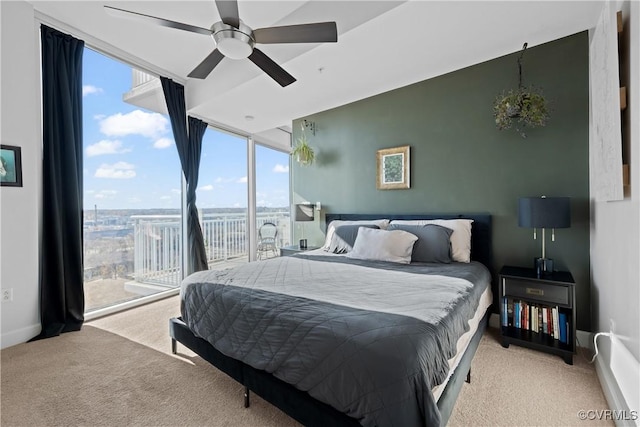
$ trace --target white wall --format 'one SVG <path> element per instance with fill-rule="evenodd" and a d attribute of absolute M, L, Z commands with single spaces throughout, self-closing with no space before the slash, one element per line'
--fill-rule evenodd
<path fill-rule="evenodd" d="M 609 332 L 613 325 L 613 331 L 623 344 L 622 351 L 630 353 L 631 357 L 627 366 L 615 373 L 611 370 L 612 362 L 612 350 L 609 339 L 605 337 L 599 339 L 598 372 L 610 405 L 617 406 L 611 409 L 623 409 L 612 395 L 621 396 L 619 388 L 621 382 L 630 381 L 621 388 L 631 389 L 622 392 L 628 396 L 637 396 L 640 380 L 637 375 L 637 368 L 640 357 L 640 171 L 640 61 L 640 34 L 638 30 L 640 23 L 640 3 L 626 1 L 620 5 L 625 21 L 625 31 L 630 31 L 631 48 L 630 57 L 630 76 L 628 84 L 628 110 L 632 119 L 629 131 L 631 160 L 630 164 L 632 189 L 630 196 L 623 201 L 609 202 L 598 202 L 592 195 L 591 210 L 592 314 L 596 332 Z M 592 167 L 590 179 L 590 188 L 595 188 L 603 177 Z M 640 411 L 640 402 L 626 402 L 628 409 Z M 596 151 L 592 145 L 590 149 L 593 156 Z"/>
<path fill-rule="evenodd" d="M 23 187 L 0 187 L 0 288 L 5 289 L 13 288 L 13 301 L 0 304 L 0 344 L 2 348 L 26 341 L 40 332 L 39 308 L 39 220 L 42 165 L 40 105 L 39 44 L 32 6 L 25 2 L 2 2 L 0 3 L 1 79 L 0 139 L 2 144 L 20 146 L 22 154 Z"/>

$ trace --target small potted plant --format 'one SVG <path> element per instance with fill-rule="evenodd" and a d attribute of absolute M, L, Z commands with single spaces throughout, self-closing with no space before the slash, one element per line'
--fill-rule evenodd
<path fill-rule="evenodd" d="M 291 152 L 291 156 L 293 156 L 301 165 L 306 166 L 310 165 L 313 163 L 315 156 L 314 150 L 308 143 L 304 127 L 305 126 L 301 125 L 302 130 L 302 134 L 297 140 Z"/>
<path fill-rule="evenodd" d="M 527 136 L 521 128 L 523 126 L 534 127 L 545 126 L 549 118 L 549 111 L 546 100 L 541 91 L 536 89 L 533 86 L 527 87 L 522 86 L 522 58 L 527 47 L 527 42 L 523 47 L 522 52 L 518 59 L 519 79 L 518 89 L 512 89 L 497 96 L 494 105 L 494 114 L 496 126 L 499 130 L 503 130 L 511 128 L 512 124 L 516 122 L 516 129 L 524 139 Z"/>

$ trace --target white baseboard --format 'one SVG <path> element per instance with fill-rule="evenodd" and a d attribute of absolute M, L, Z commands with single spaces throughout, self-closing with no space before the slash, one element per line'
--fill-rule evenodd
<path fill-rule="evenodd" d="M 638 412 L 632 412 L 628 405 L 612 371 L 607 364 L 608 358 L 603 357 L 600 353 L 596 359 L 595 366 L 597 375 L 608 405 L 610 409 L 616 411 L 624 413 L 628 418 L 632 414 L 638 414 Z M 639 426 L 640 424 L 639 420 L 623 419 L 613 419 L 617 427 L 626 427 Z"/>
<path fill-rule="evenodd" d="M 41 324 L 36 324 L 27 327 L 5 333 L 5 334 L 0 335 L 0 349 L 2 349 L 16 345 L 22 343 L 24 343 L 38 335 L 41 331 Z"/>

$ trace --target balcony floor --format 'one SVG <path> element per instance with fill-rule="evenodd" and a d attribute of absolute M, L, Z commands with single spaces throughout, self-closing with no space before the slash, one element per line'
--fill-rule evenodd
<path fill-rule="evenodd" d="M 84 282 L 85 304 L 85 312 L 89 312 L 132 300 L 155 293 L 179 287 L 179 284 L 171 285 L 161 285 L 135 282 L 128 278 L 117 278 L 113 279 L 99 279 Z M 209 264 L 209 270 L 222 270 L 235 267 L 249 262 L 246 256 L 225 260 Z M 145 289 L 141 292 L 131 292 L 130 289 Z"/>

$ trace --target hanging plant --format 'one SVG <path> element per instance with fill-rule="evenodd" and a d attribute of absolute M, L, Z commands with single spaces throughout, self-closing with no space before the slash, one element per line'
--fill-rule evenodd
<path fill-rule="evenodd" d="M 304 127 L 304 125 L 301 125 L 302 133 L 300 137 L 297 140 L 291 152 L 291 156 L 295 158 L 297 162 L 304 166 L 307 166 L 312 164 L 315 158 L 315 154 L 313 149 L 308 143 Z"/>
<path fill-rule="evenodd" d="M 518 59 L 519 75 L 519 85 L 517 90 L 512 89 L 497 96 L 494 105 L 494 114 L 496 125 L 499 130 L 510 129 L 515 122 L 516 130 L 524 139 L 526 136 L 523 127 L 536 127 L 545 126 L 549 118 L 549 112 L 546 99 L 539 90 L 532 86 L 525 88 L 522 84 L 522 70 L 521 61 L 528 44 L 525 43 L 521 54 Z"/>

